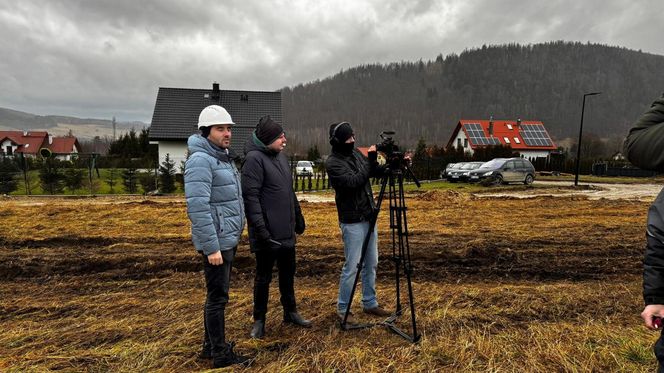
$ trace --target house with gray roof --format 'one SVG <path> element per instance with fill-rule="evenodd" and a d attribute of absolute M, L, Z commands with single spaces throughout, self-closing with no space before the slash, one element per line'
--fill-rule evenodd
<path fill-rule="evenodd" d="M 158 144 L 159 160 L 160 165 L 165 159 L 167 153 L 174 161 L 178 170 L 181 161 L 185 160 L 187 155 L 187 140 L 190 135 L 199 132 L 197 127 L 198 117 L 202 109 L 209 105 L 219 105 L 225 108 L 231 116 L 235 124 L 232 131 L 231 149 L 242 155 L 244 145 L 254 129 L 260 117 L 268 114 L 279 123 L 283 123 L 281 100 L 281 92 L 226 90 L 220 90 L 219 83 L 213 83 L 212 89 L 167 88 L 159 87 L 149 133 L 150 144 Z"/>

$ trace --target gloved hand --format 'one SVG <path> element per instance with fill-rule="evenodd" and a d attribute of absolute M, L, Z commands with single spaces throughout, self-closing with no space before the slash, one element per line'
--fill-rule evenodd
<path fill-rule="evenodd" d="M 255 230 L 255 234 L 257 241 L 263 242 L 269 240 L 271 237 L 269 232 L 265 226 L 260 226 L 262 227 L 257 227 Z"/>
<path fill-rule="evenodd" d="M 306 227 L 305 220 L 302 214 L 296 216 L 295 227 L 295 233 L 299 235 L 300 235 L 304 232 Z"/>

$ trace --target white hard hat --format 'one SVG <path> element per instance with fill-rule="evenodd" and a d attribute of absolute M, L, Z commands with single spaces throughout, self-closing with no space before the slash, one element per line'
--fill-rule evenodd
<path fill-rule="evenodd" d="M 199 115 L 198 128 L 206 127 L 215 125 L 228 124 L 235 125 L 229 113 L 222 106 L 216 105 L 210 105 L 203 109 Z"/>

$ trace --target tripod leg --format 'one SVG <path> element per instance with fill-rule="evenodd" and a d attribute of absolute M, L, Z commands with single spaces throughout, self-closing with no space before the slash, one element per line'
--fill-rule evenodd
<path fill-rule="evenodd" d="M 395 315 L 401 315 L 402 311 L 400 290 L 400 267 L 401 257 L 398 248 L 398 244 L 400 240 L 400 217 L 398 211 L 399 211 L 398 184 L 394 178 L 399 176 L 391 173 L 390 178 L 389 203 L 390 201 L 390 227 L 392 235 L 392 260 L 395 265 L 396 302 L 396 308 Z"/>
<path fill-rule="evenodd" d="M 400 247 L 401 254 L 404 265 L 404 272 L 406 276 L 408 290 L 411 315 L 412 328 L 413 332 L 412 338 L 412 342 L 415 343 L 419 341 L 420 337 L 417 332 L 416 316 L 415 311 L 414 299 L 411 276 L 413 271 L 409 246 L 409 239 L 407 219 L 407 211 L 403 189 L 403 175 L 399 179 L 400 201 L 402 216 L 402 225 L 400 226 L 400 230 L 402 241 Z M 403 228 L 403 232 L 401 232 L 401 228 Z"/>

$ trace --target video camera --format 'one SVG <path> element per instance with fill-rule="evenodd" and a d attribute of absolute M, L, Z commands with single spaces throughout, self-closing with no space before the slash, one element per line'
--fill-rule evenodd
<path fill-rule="evenodd" d="M 380 136 L 383 142 L 376 144 L 376 150 L 384 155 L 386 163 L 389 167 L 393 169 L 400 168 L 407 165 L 404 158 L 404 153 L 399 151 L 398 145 L 394 142 L 393 137 L 395 133 L 394 131 L 383 131 Z"/>

